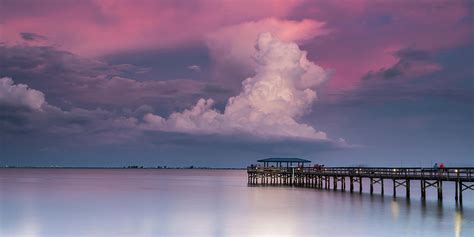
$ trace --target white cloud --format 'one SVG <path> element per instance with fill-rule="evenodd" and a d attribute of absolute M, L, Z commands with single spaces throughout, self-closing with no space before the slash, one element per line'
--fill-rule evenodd
<path fill-rule="evenodd" d="M 328 72 L 308 60 L 305 51 L 300 50 L 297 44 L 292 42 L 286 43 L 267 32 L 258 37 L 255 56 L 256 74 L 242 82 L 242 88 L 239 95 L 229 98 L 223 113 L 213 109 L 213 99 L 200 99 L 193 108 L 173 113 L 166 119 L 150 113 L 144 116 L 146 129 L 197 134 L 244 134 L 266 138 L 291 138 L 328 140 L 325 133 L 317 130 L 309 125 L 297 122 L 298 118 L 307 112 L 311 105 L 317 98 L 314 88 L 323 82 L 328 78 Z"/>
<path fill-rule="evenodd" d="M 24 84 L 17 84 L 9 77 L 0 78 L 0 106 L 5 106 L 8 108 L 20 108 L 20 110 L 0 110 L 0 132 L 23 131 L 30 131 L 41 132 L 43 136 L 46 134 L 63 135 L 67 136 L 68 140 L 79 139 L 85 139 L 82 141 L 93 142 L 97 141 L 110 144 L 117 143 L 129 143 L 141 135 L 142 131 L 139 126 L 139 121 L 134 117 L 100 109 L 90 110 L 72 107 L 68 112 L 47 102 L 43 92 L 30 88 Z M 141 106 L 134 112 L 144 114 L 142 113 L 152 110 L 146 106 Z M 23 123 L 15 122 L 19 118 Z"/>
<path fill-rule="evenodd" d="M 46 105 L 44 94 L 40 91 L 29 88 L 27 85 L 21 84 L 15 84 L 11 78 L 7 77 L 2 77 L 4 78 L 0 78 L 0 105 L 3 105 L 19 107 L 25 107 L 29 109 L 34 110 L 41 111 L 43 106 Z"/>
<path fill-rule="evenodd" d="M 189 68 L 188 69 L 192 71 L 201 72 L 201 68 L 197 65 L 191 65 L 187 67 Z"/>
<path fill-rule="evenodd" d="M 301 21 L 281 20 L 274 18 L 267 18 L 257 21 L 251 21 L 235 25 L 228 26 L 211 33 L 206 36 L 206 42 L 212 57 L 217 64 L 229 63 L 232 64 L 237 64 L 241 67 L 253 68 L 255 62 L 251 57 L 256 54 L 255 44 L 255 40 L 261 32 L 268 32 L 285 42 L 292 42 L 301 43 L 320 35 L 326 34 L 329 31 L 324 28 L 325 23 L 309 19 L 305 19 Z"/>

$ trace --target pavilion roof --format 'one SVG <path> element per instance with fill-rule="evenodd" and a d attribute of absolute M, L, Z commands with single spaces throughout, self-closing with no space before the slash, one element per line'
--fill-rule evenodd
<path fill-rule="evenodd" d="M 259 162 L 280 162 L 284 163 L 288 162 L 293 163 L 309 163 L 312 161 L 299 158 L 265 158 L 267 159 L 261 159 L 256 161 Z"/>

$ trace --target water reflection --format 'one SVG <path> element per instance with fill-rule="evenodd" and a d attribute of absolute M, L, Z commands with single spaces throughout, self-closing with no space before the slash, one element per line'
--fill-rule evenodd
<path fill-rule="evenodd" d="M 355 236 L 453 236 L 469 236 L 474 230 L 473 206 L 469 194 L 465 193 L 464 211 L 456 207 L 453 202 L 446 201 L 442 204 L 432 200 L 422 202 L 418 199 L 391 198 L 389 194 L 382 196 L 335 191 L 285 187 L 247 187 L 245 172 L 241 171 L 159 170 L 0 170 L 0 221 L 0 236 L 188 236 Z"/>
<path fill-rule="evenodd" d="M 455 237 L 459 237 L 461 236 L 462 224 L 463 220 L 462 211 L 458 209 L 457 209 L 455 213 L 454 220 L 454 231 Z"/>
<path fill-rule="evenodd" d="M 398 219 L 400 210 L 399 209 L 399 203 L 395 200 L 394 199 L 391 203 L 391 207 L 392 215 L 393 219 L 396 220 Z"/>

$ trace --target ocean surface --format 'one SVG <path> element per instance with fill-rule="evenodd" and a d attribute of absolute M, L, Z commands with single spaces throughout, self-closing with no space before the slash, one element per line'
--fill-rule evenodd
<path fill-rule="evenodd" d="M 264 236 L 274 237 L 283 236 L 442 236 L 474 236 L 474 191 L 465 191 L 463 207 L 455 205 L 453 185 L 444 184 L 444 202 L 436 201 L 436 193 L 434 189 L 429 190 L 427 202 L 420 201 L 419 182 L 412 182 L 411 200 L 404 198 L 404 189 L 398 190 L 396 200 L 391 197 L 392 182 L 386 181 L 385 196 L 381 196 L 377 185 L 374 195 L 306 188 L 278 187 L 248 187 L 246 171 L 236 170 L 213 170 L 83 169 L 0 169 L 0 236 L 5 237 L 43 236 L 47 237 L 88 236 L 162 236 L 167 237 L 232 236 L 241 237 Z"/>

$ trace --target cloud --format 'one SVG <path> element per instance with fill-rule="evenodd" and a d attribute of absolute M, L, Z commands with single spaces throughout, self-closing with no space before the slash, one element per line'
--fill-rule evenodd
<path fill-rule="evenodd" d="M 0 78 L 0 106 L 17 107 L 21 107 L 33 110 L 41 111 L 44 104 L 46 104 L 44 94 L 40 91 L 29 88 L 27 85 L 21 84 L 17 84 L 15 85 L 12 79 L 7 77 L 2 77 L 4 78 Z"/>
<path fill-rule="evenodd" d="M 250 68 L 254 68 L 255 60 L 251 59 L 256 52 L 255 45 L 255 40 L 261 32 L 270 32 L 284 42 L 292 42 L 301 43 L 320 35 L 326 34 L 329 31 L 323 28 L 326 23 L 309 19 L 305 19 L 300 21 L 286 20 L 282 20 L 274 18 L 266 18 L 256 21 L 249 21 L 234 25 L 223 27 L 218 30 L 208 34 L 206 37 L 206 42 L 215 61 L 217 64 L 228 63 L 233 64 L 237 63 L 240 67 L 244 66 Z"/>
<path fill-rule="evenodd" d="M 28 87 L 30 86 L 23 84 L 17 84 L 9 77 L 0 78 L 0 131 L 5 139 L 20 134 L 34 134 L 31 139 L 48 139 L 61 137 L 63 143 L 78 144 L 95 144 L 128 143 L 132 141 L 142 133 L 138 126 L 138 119 L 132 116 L 142 114 L 153 110 L 147 106 L 142 106 L 127 115 L 100 109 L 90 110 L 78 108 L 73 108 L 67 111 L 48 103 L 45 99 L 43 92 Z M 23 139 L 30 139 L 28 136 L 23 136 Z"/>
<path fill-rule="evenodd" d="M 324 86 L 325 90 L 337 91 L 356 89 L 361 85 L 360 79 L 370 71 L 376 72 L 383 68 L 389 68 L 398 61 L 393 52 L 410 46 L 430 51 L 458 47 L 473 42 L 473 31 L 472 22 L 466 21 L 472 14 L 472 10 L 467 6 L 465 1 L 385 1 L 351 1 L 351 5 L 343 1 L 310 0 L 304 2 L 296 8 L 289 19 L 297 19 L 308 18 L 321 20 L 327 23 L 325 27 L 331 29 L 331 33 L 320 37 L 304 45 L 305 50 L 309 52 L 310 58 L 317 57 L 318 63 L 323 66 L 334 69 L 335 73 L 329 82 Z M 415 13 L 411 9 L 421 9 Z"/>
<path fill-rule="evenodd" d="M 199 72 L 201 72 L 201 68 L 197 65 L 192 65 L 188 66 L 188 69 L 192 71 Z"/>
<path fill-rule="evenodd" d="M 399 59 L 396 63 L 391 66 L 387 68 L 382 68 L 377 71 L 369 71 L 366 75 L 361 78 L 365 80 L 378 78 L 381 79 L 414 78 L 440 71 L 443 68 L 439 64 L 435 62 L 432 52 L 427 51 L 418 49 L 409 48 L 405 48 L 397 51 L 394 55 Z"/>
<path fill-rule="evenodd" d="M 27 41 L 31 41 L 46 40 L 47 38 L 47 37 L 33 33 L 29 32 L 20 32 L 20 35 L 22 39 Z"/>
<path fill-rule="evenodd" d="M 6 77 L 14 78 L 16 83 L 26 84 L 33 88 L 46 93 L 50 103 L 63 108 L 79 107 L 91 109 L 100 108 L 110 109 L 135 108 L 145 104 L 164 110 L 170 111 L 179 108 L 184 108 L 206 94 L 204 90 L 207 85 L 212 84 L 197 80 L 168 78 L 167 80 L 135 80 L 138 74 L 148 68 L 127 64 L 112 64 L 99 60 L 82 57 L 66 51 L 61 51 L 54 47 L 46 46 L 16 45 L 14 46 L 0 45 L 0 52 L 2 59 L 0 66 L 0 77 Z M 177 96 L 181 99 L 176 100 Z"/>
<path fill-rule="evenodd" d="M 52 0 L 47 0 L 40 3 L 28 1 L 2 1 L 2 7 L 0 11 L 2 27 L 2 41 L 9 43 L 17 41 L 19 30 L 47 35 L 50 42 L 59 45 L 65 49 L 81 55 L 96 56 L 137 49 L 160 49 L 185 45 L 191 43 L 200 42 L 205 34 L 226 25 L 236 24 L 245 20 L 254 19 L 271 16 L 284 17 L 300 1 L 266 0 L 258 1 L 242 0 L 237 3 L 232 1 L 225 1 L 217 3 L 213 1 L 188 1 L 184 4 L 179 1 L 155 1 L 139 0 L 131 2 L 125 1 L 79 1 L 75 3 Z M 25 14 L 24 10 L 27 6 L 29 14 Z"/>
<path fill-rule="evenodd" d="M 329 73 L 306 58 L 306 51 L 301 51 L 296 43 L 286 43 L 267 32 L 258 37 L 255 56 L 256 74 L 242 82 L 242 89 L 239 95 L 229 98 L 223 113 L 213 109 L 214 101 L 210 99 L 200 99 L 195 106 L 182 112 L 174 112 L 167 119 L 151 113 L 144 117 L 146 129 L 164 131 L 197 134 L 222 134 L 226 135 L 239 134 L 245 134 L 265 138 L 286 138 L 320 140 L 328 140 L 327 135 L 309 125 L 297 122 L 297 119 L 307 112 L 311 105 L 317 98 L 314 88 L 329 78 Z"/>

